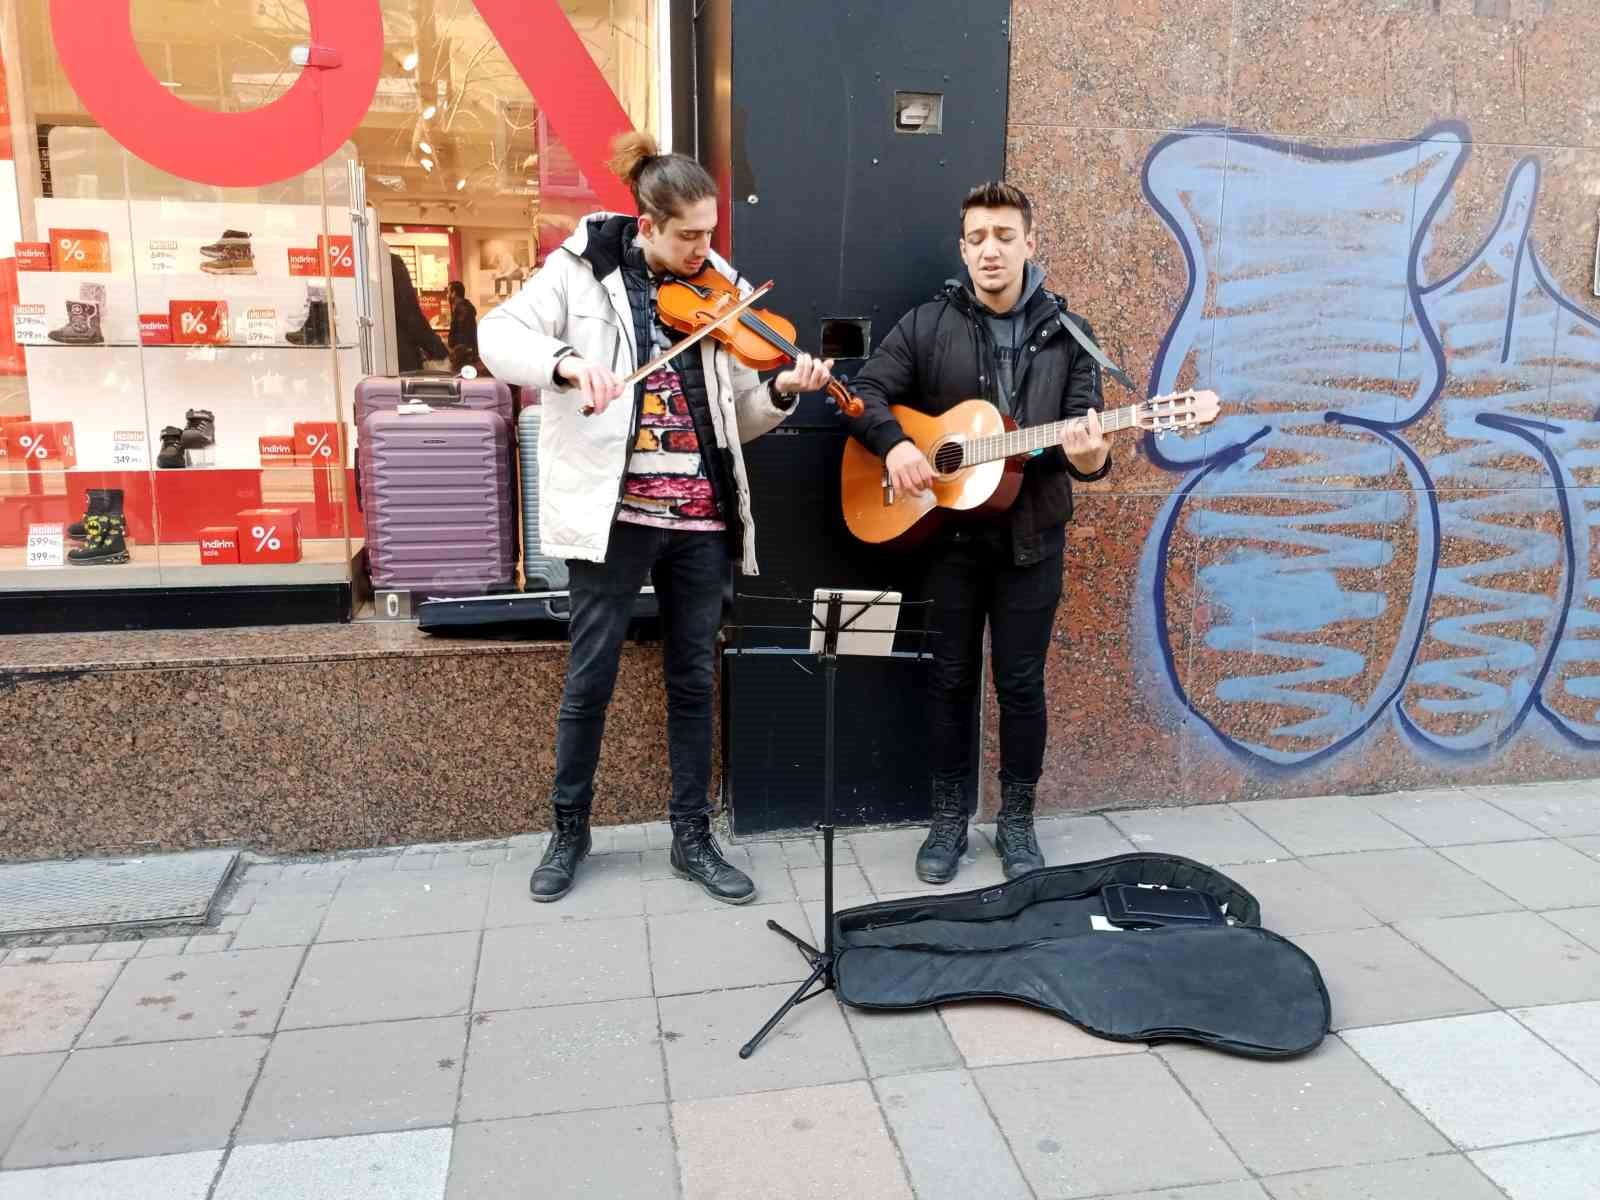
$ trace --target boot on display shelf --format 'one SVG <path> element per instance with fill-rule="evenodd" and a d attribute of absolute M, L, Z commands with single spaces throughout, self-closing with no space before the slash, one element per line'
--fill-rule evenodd
<path fill-rule="evenodd" d="M 331 340 L 329 312 L 325 288 L 311 285 L 308 289 L 305 317 L 298 328 L 289 330 L 285 336 L 289 344 L 299 346 L 328 346 Z"/>
<path fill-rule="evenodd" d="M 67 300 L 66 305 L 68 317 L 66 324 L 56 329 L 48 331 L 48 339 L 59 344 L 86 346 L 103 344 L 100 307 L 93 302 L 82 300 Z"/>
<path fill-rule="evenodd" d="M 84 540 L 88 535 L 87 523 L 90 517 L 113 515 L 119 517 L 123 516 L 123 498 L 124 494 L 122 489 L 88 489 L 87 493 L 85 514 L 81 520 L 68 526 L 66 533 L 68 537 L 78 540 Z"/>
<path fill-rule="evenodd" d="M 126 540 L 126 519 L 120 514 L 105 514 L 85 517 L 86 538 L 83 546 L 67 551 L 68 563 L 75 565 L 115 565 L 129 562 L 130 558 Z"/>
<path fill-rule="evenodd" d="M 161 446 L 157 459 L 157 467 L 162 468 L 181 468 L 187 466 L 182 440 L 184 431 L 174 426 L 167 426 L 160 431 Z"/>

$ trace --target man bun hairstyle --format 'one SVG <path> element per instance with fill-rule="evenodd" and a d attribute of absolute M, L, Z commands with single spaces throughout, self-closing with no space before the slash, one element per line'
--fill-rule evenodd
<path fill-rule="evenodd" d="M 1026 195 L 1018 188 L 1002 181 L 989 181 L 980 184 L 970 190 L 962 204 L 960 214 L 960 226 L 963 233 L 965 218 L 969 210 L 976 207 L 993 208 L 1015 208 L 1021 212 L 1024 233 L 1031 232 L 1033 217 L 1032 206 Z"/>
<path fill-rule="evenodd" d="M 660 223 L 680 215 L 691 203 L 717 196 L 716 184 L 704 167 L 691 157 L 675 153 L 661 154 L 653 137 L 640 132 L 631 132 L 619 136 L 613 142 L 608 168 L 629 187 L 639 212 Z"/>

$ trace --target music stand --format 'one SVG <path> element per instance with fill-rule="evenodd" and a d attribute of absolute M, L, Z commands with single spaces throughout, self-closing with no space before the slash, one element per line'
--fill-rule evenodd
<path fill-rule="evenodd" d="M 748 1059 L 760 1043 L 794 1006 L 837 987 L 833 968 L 835 957 L 833 921 L 834 881 L 834 808 L 836 781 L 835 728 L 835 694 L 839 655 L 891 656 L 901 608 L 922 608 L 922 629 L 901 634 L 917 638 L 916 659 L 926 659 L 927 619 L 932 601 L 902 602 L 898 592 L 818 588 L 812 598 L 741 595 L 738 599 L 811 606 L 809 626 L 734 626 L 736 651 L 742 630 L 781 630 L 810 632 L 808 653 L 816 655 L 823 668 L 825 705 L 823 817 L 816 827 L 823 837 L 824 892 L 824 936 L 821 950 L 769 918 L 766 926 L 795 945 L 813 970 L 749 1041 L 739 1049 L 740 1059 Z"/>

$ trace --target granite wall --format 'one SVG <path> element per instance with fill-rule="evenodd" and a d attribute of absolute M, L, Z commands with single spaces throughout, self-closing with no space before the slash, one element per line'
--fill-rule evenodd
<path fill-rule="evenodd" d="M 1055 288 L 1090 319 L 1109 354 L 1155 391 L 1208 386 L 1222 395 L 1223 418 L 1189 437 L 1123 438 L 1110 480 L 1081 491 L 1050 677 L 1052 732 L 1042 799 L 1053 809 L 1385 790 L 1443 783 L 1600 776 L 1600 304 L 1591 292 L 1600 186 L 1600 25 L 1586 0 L 1015 0 L 1007 171 L 1038 207 L 1039 256 Z M 1108 381 L 1108 406 L 1133 399 Z"/>
<path fill-rule="evenodd" d="M 187 632 L 25 636 L 0 639 L 0 862 L 225 845 L 282 853 L 502 837 L 548 827 L 554 722 L 568 656 L 566 643 L 435 640 L 406 625 L 362 624 Z M 602 824 L 664 819 L 670 779 L 658 734 L 666 719 L 658 644 L 627 644 L 596 782 L 595 819 Z"/>

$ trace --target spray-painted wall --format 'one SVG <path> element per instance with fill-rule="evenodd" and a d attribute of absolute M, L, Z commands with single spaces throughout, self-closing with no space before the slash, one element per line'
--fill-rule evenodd
<path fill-rule="evenodd" d="M 1015 4 L 1008 173 L 1039 206 L 1041 254 L 1054 286 L 1093 321 L 1111 353 L 1156 392 L 1203 385 L 1222 395 L 1224 416 L 1202 433 L 1118 445 L 1113 478 L 1081 498 L 1051 681 L 1053 730 L 1044 791 L 1058 807 L 1375 790 L 1450 782 L 1600 776 L 1600 305 L 1590 291 L 1600 190 L 1600 29 L 1556 0 L 1206 0 L 1098 6 Z M 1108 384 L 1108 405 L 1132 400 Z"/>

